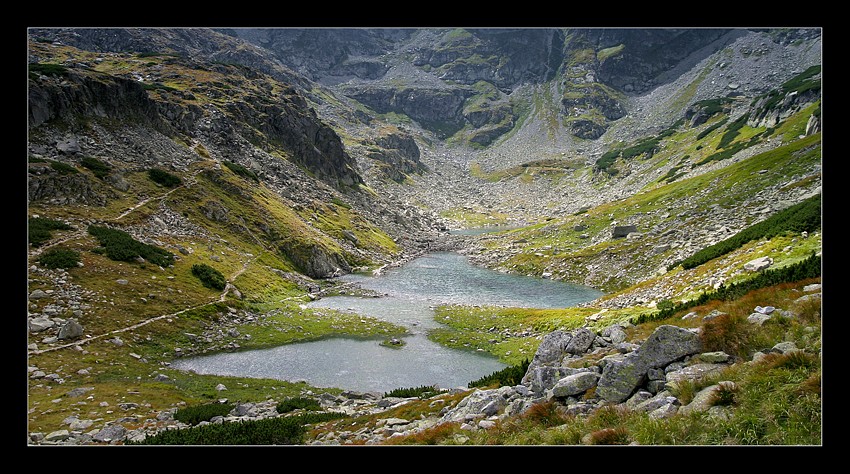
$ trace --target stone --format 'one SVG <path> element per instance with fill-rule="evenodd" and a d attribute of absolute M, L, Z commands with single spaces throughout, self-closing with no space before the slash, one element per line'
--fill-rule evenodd
<path fill-rule="evenodd" d="M 612 238 L 622 238 L 627 237 L 629 233 L 637 232 L 636 226 L 632 225 L 627 225 L 623 226 L 614 226 L 612 233 Z"/>
<path fill-rule="evenodd" d="M 37 289 L 30 293 L 29 298 L 30 299 L 39 299 L 43 298 L 48 297 L 48 294 L 42 290 L 38 289 Z"/>
<path fill-rule="evenodd" d="M 561 378 L 552 389 L 552 395 L 556 397 L 566 397 L 579 395 L 584 393 L 595 386 L 600 376 L 593 372 L 581 372 Z"/>
<path fill-rule="evenodd" d="M 757 272 L 765 269 L 771 266 L 774 260 L 770 257 L 762 257 L 750 261 L 744 264 L 744 269 L 751 272 Z"/>
<path fill-rule="evenodd" d="M 82 326 L 76 321 L 72 319 L 69 319 L 62 325 L 57 336 L 59 340 L 74 339 L 78 338 L 82 336 L 84 331 Z"/>

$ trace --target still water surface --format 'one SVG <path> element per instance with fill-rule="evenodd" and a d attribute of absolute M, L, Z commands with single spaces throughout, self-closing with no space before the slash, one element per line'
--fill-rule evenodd
<path fill-rule="evenodd" d="M 380 341 L 337 338 L 282 346 L 274 348 L 179 359 L 171 366 L 184 370 L 193 370 L 199 373 L 297 381 L 302 380 L 314 386 L 385 393 L 394 389 L 436 385 L 440 387 L 466 387 L 468 383 L 507 367 L 494 357 L 481 353 L 445 348 L 427 339 L 427 330 L 443 326 L 434 320 L 433 307 L 443 304 L 486 305 L 544 308 L 568 307 L 600 297 L 602 293 L 594 289 L 564 282 L 500 273 L 472 265 L 459 253 L 441 252 L 426 255 L 379 276 L 347 275 L 340 279 L 353 282 L 384 295 L 380 298 L 365 298 L 349 296 L 330 297 L 311 302 L 308 307 L 336 309 L 374 317 L 407 327 L 413 334 L 404 338 L 405 345 L 401 348 L 390 348 L 379 345 Z"/>

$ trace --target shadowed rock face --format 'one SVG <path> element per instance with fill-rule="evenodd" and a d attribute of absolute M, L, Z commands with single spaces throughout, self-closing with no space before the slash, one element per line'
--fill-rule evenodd
<path fill-rule="evenodd" d="M 599 51 L 623 45 L 620 52 L 599 62 L 596 74 L 599 81 L 622 91 L 643 92 L 659 85 L 657 80 L 661 74 L 668 71 L 684 59 L 720 38 L 732 30 L 725 29 L 596 29 L 578 30 L 576 34 L 583 37 Z"/>

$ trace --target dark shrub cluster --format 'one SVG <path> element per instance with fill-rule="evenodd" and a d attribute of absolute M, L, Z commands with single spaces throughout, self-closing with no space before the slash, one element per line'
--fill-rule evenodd
<path fill-rule="evenodd" d="M 102 179 L 108 175 L 111 168 L 109 165 L 93 157 L 85 157 L 81 160 L 80 164 L 84 167 L 92 171 L 94 175 L 100 179 Z"/>
<path fill-rule="evenodd" d="M 491 385 L 506 386 L 511 386 L 520 384 L 529 367 L 530 363 L 527 357 L 522 364 L 511 366 L 483 377 L 473 382 L 469 383 L 469 387 L 486 387 Z"/>
<path fill-rule="evenodd" d="M 28 69 L 31 78 L 36 78 L 40 75 L 51 76 L 64 76 L 68 74 L 68 69 L 65 65 L 46 63 L 28 63 Z"/>
<path fill-rule="evenodd" d="M 136 240 L 126 232 L 116 229 L 91 225 L 88 229 L 89 234 L 95 237 L 101 246 L 96 252 L 105 254 L 110 260 L 133 262 L 139 257 L 158 265 L 166 267 L 172 264 L 174 255 L 167 251 L 158 247 L 140 242 Z"/>
<path fill-rule="evenodd" d="M 44 267 L 51 269 L 55 269 L 60 268 L 64 269 L 76 267 L 80 260 L 80 254 L 74 250 L 63 248 L 54 248 L 46 252 L 39 257 L 38 262 Z"/>
<path fill-rule="evenodd" d="M 250 179 L 254 181 L 259 181 L 259 179 L 255 173 L 247 168 L 234 162 L 228 161 L 224 161 L 223 164 L 229 169 L 238 175 Z"/>
<path fill-rule="evenodd" d="M 384 397 L 396 397 L 407 398 L 412 397 L 427 398 L 439 393 L 439 390 L 434 386 L 419 386 L 421 387 L 409 388 L 398 388 L 386 393 Z"/>
<path fill-rule="evenodd" d="M 161 169 L 153 168 L 148 171 L 148 175 L 150 179 L 156 183 L 169 188 L 174 187 L 179 185 L 183 182 L 179 177 Z"/>
<path fill-rule="evenodd" d="M 321 407 L 318 401 L 311 398 L 298 397 L 294 398 L 289 398 L 282 401 L 277 404 L 276 409 L 277 412 L 283 414 L 298 409 L 304 409 L 310 411 L 320 411 Z"/>
<path fill-rule="evenodd" d="M 200 279 L 204 286 L 213 289 L 220 290 L 224 290 L 226 286 L 226 281 L 222 273 L 214 268 L 206 264 L 193 264 L 191 271 L 193 275 Z"/>
<path fill-rule="evenodd" d="M 343 418 L 348 415 L 339 413 L 327 412 L 325 413 L 308 413 L 297 416 L 291 416 L 196 426 L 188 429 L 168 430 L 146 438 L 138 442 L 126 442 L 125 445 L 218 445 L 222 446 L 249 445 L 298 445 L 303 444 L 306 431 L 305 425 Z"/>
<path fill-rule="evenodd" d="M 72 227 L 60 221 L 41 217 L 32 217 L 28 219 L 28 241 L 33 247 L 37 247 L 41 245 L 52 238 L 52 231 L 57 230 L 72 230 Z"/>
<path fill-rule="evenodd" d="M 777 236 L 785 232 L 811 232 L 821 228 L 821 195 L 817 194 L 795 205 L 785 209 L 758 223 L 746 228 L 729 238 L 699 251 L 692 256 L 668 266 L 668 271 L 680 265 L 685 269 L 694 268 L 713 259 L 734 251 L 750 241 Z"/>

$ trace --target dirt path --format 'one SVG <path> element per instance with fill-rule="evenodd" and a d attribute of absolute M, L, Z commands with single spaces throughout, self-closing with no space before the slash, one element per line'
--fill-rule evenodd
<path fill-rule="evenodd" d="M 29 351 L 28 354 L 35 355 L 46 353 L 81 345 L 97 340 L 136 329 L 156 321 L 173 317 L 208 305 L 225 301 L 228 293 L 235 289 L 232 282 L 247 270 L 250 265 L 256 260 L 257 256 L 251 258 L 243 262 L 241 267 L 227 279 L 226 286 L 224 290 L 217 299 L 172 313 L 153 317 L 132 325 L 103 334 L 45 349 Z M 117 222 L 148 203 L 157 200 L 163 200 L 179 189 L 189 187 L 197 183 L 194 178 L 202 170 L 198 170 L 184 183 L 161 195 L 142 200 L 116 217 L 106 220 L 106 222 Z M 69 241 L 86 236 L 86 230 L 77 230 L 67 236 L 31 251 L 30 258 L 40 255 L 43 251 Z M 261 245 L 263 244 L 257 239 Z"/>

